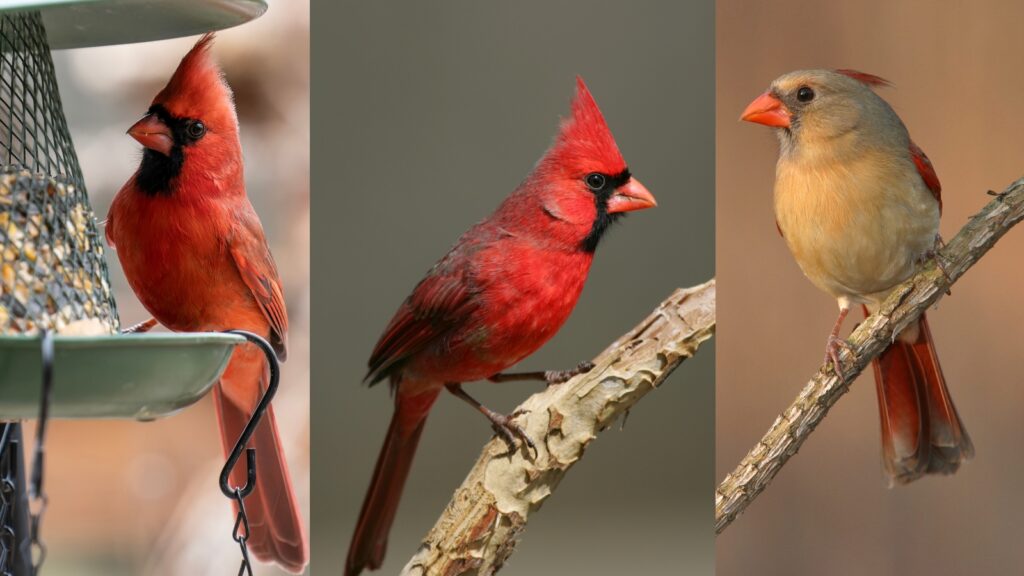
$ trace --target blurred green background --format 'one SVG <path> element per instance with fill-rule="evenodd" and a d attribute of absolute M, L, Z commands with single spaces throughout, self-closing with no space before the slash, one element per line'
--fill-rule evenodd
<path fill-rule="evenodd" d="M 927 152 L 943 185 L 942 234 L 950 239 L 990 198 L 986 190 L 1001 190 L 1023 174 L 1021 136 L 1024 120 L 1019 112 L 1024 93 L 1019 27 L 1024 18 L 1024 4 L 1007 0 L 968 3 L 870 0 L 833 2 L 717 0 L 718 132 L 717 241 L 719 290 L 717 392 L 717 477 L 729 473 L 820 366 L 825 340 L 838 312 L 835 301 L 812 286 L 802 275 L 773 224 L 772 191 L 778 144 L 769 129 L 737 121 L 744 107 L 785 71 L 813 67 L 852 68 L 880 75 L 896 86 L 879 90 L 901 116 L 917 144 Z M 1020 573 L 1024 552 L 1019 543 L 1024 504 L 1017 496 L 1024 481 L 1021 356 L 1024 308 L 1019 305 L 1024 288 L 1024 230 L 1015 229 L 1006 236 L 928 315 L 950 392 L 977 453 L 955 476 L 926 478 L 907 486 L 887 490 L 882 472 L 876 392 L 870 370 L 857 381 L 773 483 L 717 541 L 717 572 L 723 576 L 755 574 L 818 575 L 947 575 Z M 846 322 L 845 335 L 861 317 L 856 310 Z"/>
<path fill-rule="evenodd" d="M 559 118 L 567 113 L 577 73 L 586 80 L 634 174 L 655 194 L 660 206 L 625 218 L 603 241 L 580 303 L 559 336 L 519 367 L 526 369 L 566 368 L 591 357 L 640 320 L 676 287 L 698 284 L 714 276 L 713 157 L 714 120 L 713 9 L 712 2 L 483 3 L 470 1 L 392 5 L 380 3 L 319 3 L 314 10 L 312 43 L 314 208 L 312 266 L 314 271 L 313 376 L 313 573 L 334 575 L 341 570 L 351 534 L 393 408 L 386 386 L 369 389 L 360 384 L 371 349 L 392 314 L 422 276 L 468 226 L 487 216 L 529 171 L 555 136 Z M 528 526 L 502 574 L 712 574 L 713 405 L 713 347 L 709 345 L 633 411 L 624 432 L 613 427 L 599 439 Z M 430 416 L 395 524 L 382 574 L 396 574 L 411 556 L 492 433 L 481 416 L 447 394 L 441 397 Z M 541 387 L 534 383 L 478 384 L 466 388 L 492 409 L 507 411 Z"/>

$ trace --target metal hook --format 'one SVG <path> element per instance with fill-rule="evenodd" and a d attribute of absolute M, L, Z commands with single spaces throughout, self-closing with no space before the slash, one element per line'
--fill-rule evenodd
<path fill-rule="evenodd" d="M 45 435 L 47 427 L 50 406 L 52 398 L 52 390 L 54 355 L 54 337 L 52 332 L 44 331 L 41 343 L 42 385 L 39 416 L 37 422 L 36 440 L 30 484 L 32 497 L 37 497 L 42 494 L 43 482 L 43 461 L 45 449 Z"/>
<path fill-rule="evenodd" d="M 251 332 L 240 330 L 230 330 L 225 333 L 235 334 L 243 337 L 260 348 L 265 355 L 269 366 L 270 376 L 268 387 L 233 448 L 222 470 L 220 477 L 220 488 L 226 497 L 234 499 L 239 495 L 243 498 L 251 493 L 255 486 L 256 480 L 255 460 L 256 456 L 255 449 L 246 447 L 257 426 L 261 420 L 276 392 L 279 384 L 280 367 L 278 359 L 272 346 L 263 338 Z M 232 487 L 229 482 L 229 477 L 231 472 L 240 458 L 244 449 L 246 454 L 247 478 L 245 485 L 241 487 Z"/>

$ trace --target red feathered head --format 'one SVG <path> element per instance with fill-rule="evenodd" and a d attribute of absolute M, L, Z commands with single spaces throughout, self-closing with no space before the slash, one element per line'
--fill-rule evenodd
<path fill-rule="evenodd" d="M 554 144 L 545 156 L 545 160 L 573 173 L 582 174 L 595 171 L 610 174 L 617 174 L 623 172 L 627 166 L 609 129 L 601 112 L 582 78 L 576 77 L 577 91 L 571 107 L 572 116 L 563 120 Z"/>
<path fill-rule="evenodd" d="M 237 118 L 233 103 L 232 92 L 223 77 L 221 70 L 209 53 L 214 40 L 214 33 L 209 33 L 202 37 L 181 61 L 168 83 L 154 98 L 152 105 L 161 105 L 172 115 L 179 118 L 202 118 L 210 129 L 224 132 L 237 130 Z"/>
<path fill-rule="evenodd" d="M 176 193 L 205 195 L 244 192 L 242 177 L 242 160 L 237 118 L 230 90 L 209 53 L 214 35 L 204 35 L 182 60 L 168 83 L 155 97 L 146 115 L 129 129 L 128 133 L 146 147 L 134 184 L 149 194 Z"/>
<path fill-rule="evenodd" d="M 520 187 L 504 203 L 497 216 L 506 227 L 518 226 L 532 228 L 530 233 L 592 253 L 606 230 L 622 213 L 649 208 L 656 205 L 654 198 L 630 173 L 602 114 L 582 79 L 577 78 L 577 91 L 571 107 L 572 115 L 562 121 L 555 141 Z M 546 218 L 531 217 L 539 207 Z"/>

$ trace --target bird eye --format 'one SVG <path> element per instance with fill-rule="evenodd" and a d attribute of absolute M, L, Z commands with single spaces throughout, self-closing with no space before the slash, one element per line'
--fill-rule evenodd
<path fill-rule="evenodd" d="M 807 86 L 801 86 L 797 92 L 797 100 L 801 102 L 808 102 L 814 99 L 815 95 L 814 90 Z"/>
<path fill-rule="evenodd" d="M 590 173 L 584 179 L 587 186 L 593 191 L 598 191 L 604 188 L 606 181 L 605 176 L 599 173 Z"/>
<path fill-rule="evenodd" d="M 204 136 L 206 132 L 206 128 L 204 124 L 200 121 L 196 120 L 188 124 L 186 129 L 189 136 L 194 139 L 198 139 Z"/>

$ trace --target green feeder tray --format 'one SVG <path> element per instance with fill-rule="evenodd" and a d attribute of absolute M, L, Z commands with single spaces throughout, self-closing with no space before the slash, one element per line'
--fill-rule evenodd
<path fill-rule="evenodd" d="M 80 419 L 115 418 L 150 420 L 167 415 L 195 403 L 207 393 L 224 371 L 235 347 L 247 340 L 236 334 L 212 333 L 193 334 L 158 333 L 91 337 L 54 335 L 54 350 L 51 417 Z M 0 420 L 34 419 L 39 415 L 42 367 L 41 352 L 41 337 L 0 336 Z"/>
<path fill-rule="evenodd" d="M 40 11 L 47 34 L 50 49 L 65 49 L 142 42 L 194 35 L 236 26 L 257 18 L 267 10 L 266 0 L 5 0 L 0 7 L 0 12 L 23 11 Z"/>

